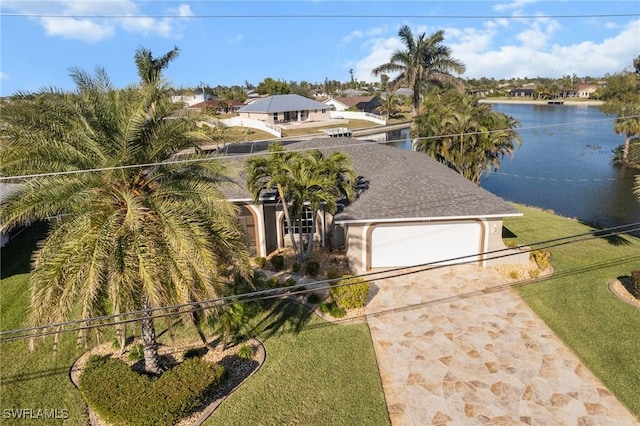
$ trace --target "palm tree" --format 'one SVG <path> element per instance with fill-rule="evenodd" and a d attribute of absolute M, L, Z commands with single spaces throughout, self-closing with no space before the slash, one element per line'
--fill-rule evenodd
<path fill-rule="evenodd" d="M 246 163 L 247 183 L 255 202 L 259 201 L 262 190 L 276 188 L 284 211 L 287 229 L 293 249 L 299 262 L 307 261 L 311 251 L 315 226 L 315 215 L 322 205 L 332 214 L 335 210 L 337 201 L 341 199 L 352 200 L 355 196 L 354 188 L 356 179 L 355 173 L 348 157 L 341 153 L 334 153 L 326 158 L 320 151 L 302 152 L 286 152 L 280 144 L 272 144 L 269 148 L 269 157 L 255 156 L 248 159 Z M 311 210 L 311 221 L 307 226 L 303 226 L 305 211 Z M 297 232 L 299 241 L 294 240 Z"/>
<path fill-rule="evenodd" d="M 626 105 L 621 108 L 620 116 L 615 120 L 614 127 L 616 134 L 625 134 L 625 140 L 622 149 L 622 156 L 621 160 L 623 164 L 628 165 L 629 163 L 629 155 L 631 142 L 633 138 L 640 136 L 640 108 L 636 105 Z"/>
<path fill-rule="evenodd" d="M 169 63 L 178 57 L 179 53 L 178 47 L 176 47 L 165 54 L 158 58 L 154 58 L 151 51 L 143 47 L 139 47 L 136 51 L 134 58 L 138 71 L 140 77 L 143 84 L 151 84 L 153 85 L 159 83 L 162 75 L 162 71 L 168 67 Z"/>
<path fill-rule="evenodd" d="M 438 86 L 449 84 L 461 89 L 463 83 L 450 73 L 454 72 L 460 74 L 464 73 L 465 67 L 463 63 L 451 57 L 451 49 L 443 45 L 444 37 L 444 31 L 440 30 L 426 37 L 425 33 L 420 33 L 416 39 L 408 26 L 404 25 L 400 28 L 398 35 L 404 45 L 404 49 L 395 51 L 388 62 L 373 69 L 372 74 L 376 76 L 386 73 L 397 73 L 396 77 L 391 81 L 391 86 L 395 91 L 401 84 L 413 89 L 412 105 L 413 109 L 413 117 L 418 117 L 419 111 L 420 94 L 426 83 Z"/>
<path fill-rule="evenodd" d="M 513 155 L 516 145 L 520 145 L 520 136 L 514 129 L 520 124 L 511 117 L 491 110 L 489 105 L 481 105 L 465 96 L 449 92 L 444 95 L 442 101 L 429 103 L 431 113 L 417 117 L 412 134 L 415 139 L 413 149 L 428 154 L 478 185 L 485 170 L 498 170 L 502 158 Z"/>
<path fill-rule="evenodd" d="M 178 106 L 160 94 L 158 83 L 118 90 L 112 87 L 105 72 L 99 69 L 94 77 L 76 69 L 71 73 L 78 89 L 72 94 L 52 90 L 20 95 L 3 109 L 2 121 L 6 123 L 8 137 L 0 150 L 3 175 L 17 174 L 75 172 L 61 175 L 52 174 L 25 181 L 23 192 L 3 205 L 3 219 L 8 227 L 56 216 L 60 218 L 34 255 L 34 270 L 30 277 L 31 296 L 28 320 L 32 326 L 61 322 L 70 318 L 89 319 L 97 316 L 144 310 L 140 317 L 145 366 L 147 372 L 158 373 L 163 369 L 159 362 L 153 317 L 148 309 L 217 297 L 223 286 L 220 273 L 231 268 L 246 272 L 248 256 L 242 230 L 235 218 L 236 208 L 225 199 L 219 188 L 231 182 L 223 165 L 218 161 L 182 163 L 170 163 L 177 152 L 190 148 L 197 152 L 188 158 L 204 158 L 196 146 L 208 139 L 196 126 L 197 117 L 178 117 L 174 115 Z M 192 311 L 184 309 L 183 314 L 193 319 Z"/>
<path fill-rule="evenodd" d="M 376 108 L 377 111 L 385 115 L 389 118 L 393 118 L 399 110 L 400 101 L 397 96 L 390 93 L 387 94 L 381 105 Z"/>

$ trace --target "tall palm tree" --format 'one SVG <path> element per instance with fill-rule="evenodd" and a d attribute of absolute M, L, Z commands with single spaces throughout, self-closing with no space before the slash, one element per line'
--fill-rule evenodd
<path fill-rule="evenodd" d="M 263 189 L 276 188 L 284 211 L 287 229 L 293 249 L 299 262 L 308 260 L 313 243 L 313 234 L 315 227 L 315 214 L 323 204 L 331 214 L 335 211 L 337 201 L 341 199 L 352 200 L 355 196 L 355 186 L 356 176 L 350 161 L 346 155 L 341 153 L 334 153 L 327 157 L 319 151 L 303 152 L 286 152 L 280 144 L 272 144 L 269 148 L 269 157 L 255 156 L 248 159 L 246 163 L 247 183 L 255 201 L 258 202 Z M 304 215 L 307 209 L 312 210 L 311 221 L 308 227 L 303 227 Z M 297 232 L 298 241 L 294 238 Z M 302 229 L 307 228 L 306 234 Z"/>
<path fill-rule="evenodd" d="M 140 46 L 136 51 L 134 58 L 140 78 L 143 84 L 151 84 L 153 85 L 159 83 L 162 75 L 162 71 L 168 67 L 169 63 L 177 58 L 179 54 L 179 49 L 176 47 L 158 58 L 154 58 L 150 50 Z"/>
<path fill-rule="evenodd" d="M 77 69 L 71 73 L 78 89 L 72 95 L 55 90 L 20 95 L 3 109 L 2 119 L 7 130 L 7 139 L 0 149 L 1 174 L 12 175 L 48 172 L 52 174 L 25 181 L 22 192 L 3 205 L 3 221 L 9 226 L 56 216 L 60 217 L 34 256 L 34 268 L 30 278 L 31 296 L 28 321 L 33 326 L 60 322 L 71 318 L 90 319 L 96 316 L 144 310 L 216 297 L 223 287 L 220 273 L 231 268 L 246 271 L 248 256 L 242 230 L 235 219 L 236 209 L 222 195 L 220 187 L 231 183 L 220 161 L 171 163 L 177 152 L 190 148 L 197 152 L 187 157 L 196 160 L 203 157 L 196 146 L 208 139 L 196 126 L 197 117 L 175 117 L 177 106 L 159 94 L 157 83 L 119 90 L 112 87 L 105 72 L 99 69 L 94 77 Z M 145 367 L 148 372 L 159 373 L 163 369 L 159 362 L 153 317 L 147 310 L 140 318 Z"/>
<path fill-rule="evenodd" d="M 450 48 L 441 44 L 444 40 L 444 30 L 439 30 L 427 37 L 425 33 L 418 34 L 416 39 L 408 26 L 404 25 L 400 29 L 398 34 L 405 48 L 393 52 L 388 62 L 373 69 L 372 74 L 376 76 L 386 73 L 397 73 L 396 77 L 391 81 L 391 88 L 396 89 L 403 84 L 413 90 L 412 102 L 413 112 L 413 117 L 418 117 L 419 111 L 420 95 L 426 84 L 441 86 L 449 84 L 462 89 L 462 82 L 451 73 L 454 72 L 460 74 L 464 73 L 465 67 L 463 63 L 456 59 L 452 58 Z"/>
<path fill-rule="evenodd" d="M 418 117 L 412 134 L 415 139 L 412 149 L 426 153 L 478 185 L 485 170 L 498 170 L 502 158 L 513 155 L 516 146 L 520 144 L 520 135 L 514 129 L 520 124 L 512 117 L 491 110 L 489 105 L 481 105 L 467 97 L 446 93 L 441 102 L 430 102 L 430 114 Z"/>

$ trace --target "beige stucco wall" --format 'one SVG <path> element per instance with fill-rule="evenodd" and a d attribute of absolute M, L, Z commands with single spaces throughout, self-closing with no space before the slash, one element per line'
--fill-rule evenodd
<path fill-rule="evenodd" d="M 322 121 L 330 119 L 330 108 L 325 109 L 311 110 L 304 111 L 303 121 Z M 278 124 L 274 122 L 274 113 L 239 112 L 239 117 L 263 121 L 270 124 Z M 284 112 L 278 112 L 278 120 L 284 120 Z M 291 111 L 291 120 L 296 121 L 294 117 L 296 117 L 296 111 Z"/>
<path fill-rule="evenodd" d="M 503 220 L 493 219 L 495 220 L 487 220 L 488 238 L 488 242 L 486 250 L 488 252 L 496 251 L 500 250 L 500 252 L 487 255 L 484 263 L 488 266 L 492 266 L 509 264 L 511 265 L 528 264 L 529 260 L 529 253 L 513 249 L 507 249 L 502 238 Z"/>

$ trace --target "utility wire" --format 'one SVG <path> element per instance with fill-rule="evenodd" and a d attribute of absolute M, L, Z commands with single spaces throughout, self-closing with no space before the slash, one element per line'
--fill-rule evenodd
<path fill-rule="evenodd" d="M 341 278 L 337 278 L 273 289 L 261 290 L 242 294 L 149 309 L 78 320 L 12 330 L 0 332 L 0 343 L 23 339 L 91 329 L 107 326 L 119 325 L 140 321 L 141 317 L 151 315 L 156 318 L 186 314 L 206 309 L 217 309 L 236 303 L 243 303 L 287 297 L 294 295 L 320 290 L 324 290 L 336 285 Z M 352 278 L 385 279 L 408 275 L 458 264 L 475 263 L 477 257 L 482 256 L 485 261 L 497 259 L 514 255 L 512 248 L 504 248 L 471 255 L 457 257 L 415 265 L 365 273 L 349 277 Z M 604 238 L 640 230 L 640 222 L 636 222 L 593 231 L 519 245 L 514 248 L 525 252 L 581 242 L 597 238 Z M 105 322 L 113 319 L 117 320 L 112 322 Z M 190 308 L 185 312 L 182 308 Z M 76 327 L 62 328 L 75 325 Z M 348 283 L 344 286 L 354 285 Z M 133 316 L 137 318 L 127 318 Z"/>
<path fill-rule="evenodd" d="M 66 171 L 7 176 L 0 176 L 0 182 L 4 181 L 66 175 L 127 169 L 159 166 L 177 164 L 200 163 L 232 158 L 245 158 L 260 155 L 270 155 L 268 151 L 254 152 L 256 153 L 224 155 L 216 155 L 205 158 L 177 159 L 160 162 L 138 164 Z M 513 129 L 502 129 L 486 131 L 480 131 L 429 136 L 412 138 L 413 141 L 426 140 L 482 134 L 488 134 L 509 131 L 517 131 L 542 129 L 552 127 L 570 126 L 632 118 L 633 119 L 640 118 L 640 115 L 627 116 L 612 118 L 607 118 L 552 124 L 525 127 Z M 372 143 L 379 144 L 385 144 L 405 141 L 405 139 L 394 140 L 381 142 L 375 141 L 367 141 L 357 144 L 340 144 L 329 146 L 323 146 L 322 150 L 338 149 L 343 147 L 364 146 L 371 146 Z M 315 150 L 319 148 L 290 149 L 286 152 L 301 152 Z M 271 139 L 276 143 L 281 139 Z M 268 139 L 262 142 L 271 140 Z"/>

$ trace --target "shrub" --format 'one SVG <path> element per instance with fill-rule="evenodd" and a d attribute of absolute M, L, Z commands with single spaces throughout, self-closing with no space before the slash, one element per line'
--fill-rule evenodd
<path fill-rule="evenodd" d="M 640 270 L 636 270 L 631 272 L 632 280 L 632 287 L 634 294 L 636 298 L 640 299 Z"/>
<path fill-rule="evenodd" d="M 509 277 L 513 279 L 518 279 L 519 273 L 518 275 L 518 271 L 512 270 L 509 273 Z"/>
<path fill-rule="evenodd" d="M 171 425 L 176 423 L 191 411 L 204 403 L 207 394 L 222 382 L 226 373 L 222 366 L 210 364 L 198 358 L 194 358 L 187 360 L 155 379 L 134 372 L 121 360 L 102 357 L 92 357 L 87 364 L 79 382 L 80 391 L 91 408 L 109 423 L 139 426 L 154 425 Z"/>
<path fill-rule="evenodd" d="M 274 276 L 267 280 L 267 285 L 272 288 L 278 288 L 280 285 L 280 281 L 278 277 Z"/>
<path fill-rule="evenodd" d="M 296 280 L 294 278 L 290 277 L 288 277 L 285 281 L 285 285 L 288 286 L 292 286 L 296 284 Z"/>
<path fill-rule="evenodd" d="M 538 269 L 533 268 L 528 271 L 529 275 L 531 278 L 535 278 L 539 276 L 540 270 Z"/>
<path fill-rule="evenodd" d="M 340 308 L 347 309 L 361 308 L 365 305 L 367 296 L 370 288 L 370 283 L 359 277 L 352 277 L 346 276 L 330 288 L 330 295 L 335 302 Z"/>
<path fill-rule="evenodd" d="M 343 275 L 340 270 L 332 266 L 328 268 L 327 267 L 326 275 L 327 279 L 331 280 L 334 279 L 338 278 Z"/>
<path fill-rule="evenodd" d="M 504 243 L 505 247 L 510 248 L 514 248 L 518 246 L 518 245 L 517 241 L 513 240 L 509 240 L 511 241 L 504 241 Z"/>
<path fill-rule="evenodd" d="M 238 357 L 245 359 L 252 359 L 254 354 L 254 350 L 252 346 L 248 345 L 243 345 L 243 346 L 239 348 L 237 353 Z"/>
<path fill-rule="evenodd" d="M 266 266 L 267 260 L 265 257 L 256 257 L 253 259 L 257 266 L 262 269 Z"/>
<path fill-rule="evenodd" d="M 274 255 L 270 260 L 271 264 L 275 271 L 281 271 L 284 267 L 284 257 L 281 255 Z"/>
<path fill-rule="evenodd" d="M 128 354 L 128 358 L 131 360 L 135 361 L 140 360 L 144 358 L 144 348 L 142 344 L 135 344 L 137 345 L 132 345 Z"/>
<path fill-rule="evenodd" d="M 296 261 L 295 263 L 294 261 L 291 267 L 292 272 L 296 274 L 300 271 L 301 267 L 300 263 Z"/>
<path fill-rule="evenodd" d="M 319 274 L 320 267 L 319 263 L 316 261 L 309 261 L 305 263 L 305 274 L 311 277 L 315 277 Z"/>
<path fill-rule="evenodd" d="M 335 318 L 343 318 L 346 314 L 346 310 L 337 306 L 336 302 L 324 302 L 319 305 L 319 310 L 324 313 L 329 315 Z"/>
<path fill-rule="evenodd" d="M 259 271 L 254 271 L 251 279 L 254 287 L 259 288 L 264 287 L 266 280 L 266 276 L 263 272 Z"/>
<path fill-rule="evenodd" d="M 531 255 L 540 269 L 543 270 L 547 269 L 550 266 L 551 254 L 549 251 L 543 250 L 536 250 L 531 253 Z"/>
<path fill-rule="evenodd" d="M 321 302 L 322 300 L 321 296 L 317 293 L 313 292 L 307 296 L 307 302 L 313 304 L 317 304 Z"/>

